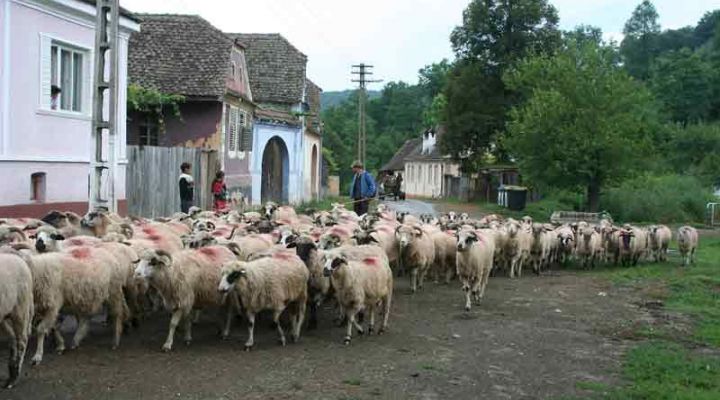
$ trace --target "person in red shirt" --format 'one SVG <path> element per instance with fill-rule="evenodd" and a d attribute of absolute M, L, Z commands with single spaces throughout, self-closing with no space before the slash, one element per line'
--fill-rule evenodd
<path fill-rule="evenodd" d="M 218 171 L 214 180 L 211 188 L 213 195 L 214 202 L 213 203 L 213 207 L 214 211 L 224 211 L 227 207 L 228 197 L 228 193 L 226 185 L 224 181 L 224 177 L 225 175 L 223 171 Z"/>

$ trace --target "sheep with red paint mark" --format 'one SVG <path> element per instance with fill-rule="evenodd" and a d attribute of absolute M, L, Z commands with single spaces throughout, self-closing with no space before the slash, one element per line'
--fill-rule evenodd
<path fill-rule="evenodd" d="M 484 230 L 462 229 L 457 233 L 456 256 L 456 271 L 466 297 L 465 310 L 470 311 L 473 299 L 478 305 L 483 297 L 493 265 L 495 250 L 495 233 L 491 230 Z"/>
<path fill-rule="evenodd" d="M 325 253 L 324 275 L 330 278 L 332 286 L 335 292 L 335 297 L 342 308 L 347 322 L 347 328 L 344 342 L 347 346 L 351 342 L 353 325 L 361 335 L 365 332 L 362 326 L 357 322 L 356 317 L 359 312 L 366 310 L 369 315 L 368 333 L 374 333 L 377 307 L 382 303 L 383 319 L 378 334 L 382 334 L 388 327 L 388 321 L 391 307 L 393 290 L 393 275 L 386 257 L 381 253 L 375 256 L 367 255 L 356 260 L 348 250 L 338 249 Z M 376 255 L 379 249 L 375 250 Z"/>
<path fill-rule="evenodd" d="M 437 283 L 442 275 L 446 284 L 449 284 L 452 278 L 456 268 L 456 241 L 455 232 L 451 230 L 443 231 L 437 230 L 431 233 L 430 233 L 435 249 L 435 257 L 434 264 L 435 280 Z"/>
<path fill-rule="evenodd" d="M 247 260 L 249 256 L 263 252 L 271 248 L 276 242 L 272 235 L 268 234 L 252 234 L 244 236 L 236 236 L 230 240 L 239 246 L 240 252 L 237 259 L 243 260 Z"/>
<path fill-rule="evenodd" d="M 334 248 L 349 244 L 351 244 L 352 236 L 354 231 L 359 228 L 357 225 L 337 225 L 328 229 L 320 238 L 319 243 L 319 247 L 325 250 Z"/>
<path fill-rule="evenodd" d="M 293 253 L 277 252 L 268 257 L 259 258 L 252 261 L 232 261 L 223 265 L 221 277 L 216 284 L 216 290 L 220 293 L 233 293 L 238 297 L 248 321 L 248 338 L 245 344 L 245 350 L 249 351 L 254 345 L 254 336 L 255 318 L 258 313 L 264 310 L 272 311 L 280 342 L 284 347 L 286 343 L 285 334 L 280 321 L 280 317 L 287 308 L 291 314 L 291 339 L 295 342 L 299 339 L 306 308 L 307 296 L 307 284 L 309 277 L 308 269 L 300 258 Z"/>
<path fill-rule="evenodd" d="M 50 331 L 54 331 L 58 353 L 62 353 L 65 349 L 64 339 L 56 326 L 58 315 L 61 309 L 66 313 L 75 316 L 79 322 L 70 348 L 77 348 L 88 331 L 90 318 L 102 311 L 105 303 L 113 310 L 121 309 L 123 300 L 121 289 L 118 293 L 112 285 L 113 271 L 120 268 L 114 256 L 104 249 L 90 246 L 79 246 L 56 252 L 30 255 L 26 258 L 33 274 L 33 289 L 36 325 L 35 330 L 37 341 L 36 352 L 32 359 L 33 364 L 41 363 L 44 352 L 44 338 Z M 117 346 L 119 335 L 117 330 L 113 342 L 113 349 Z"/>
<path fill-rule="evenodd" d="M 226 311 L 224 324 L 222 328 L 222 338 L 228 338 L 233 310 L 237 306 L 233 301 L 217 291 L 217 283 L 222 277 L 221 271 L 224 264 L 236 260 L 236 256 L 227 247 L 219 246 L 210 246 L 197 249 L 183 250 L 172 255 L 162 250 L 147 250 L 141 254 L 139 263 L 135 269 L 135 276 L 146 280 L 162 297 L 165 307 L 172 315 L 166 340 L 162 348 L 166 352 L 171 350 L 174 342 L 174 334 L 178 324 L 184 321 L 184 340 L 188 345 L 192 339 L 191 329 L 193 320 L 191 316 L 193 310 L 208 307 L 225 307 Z"/>

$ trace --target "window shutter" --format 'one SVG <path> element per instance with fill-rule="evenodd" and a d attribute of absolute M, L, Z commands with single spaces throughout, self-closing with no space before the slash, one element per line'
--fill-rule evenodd
<path fill-rule="evenodd" d="M 40 34 L 40 83 L 39 104 L 41 108 L 49 110 L 51 107 L 51 51 L 52 41 L 50 37 Z"/>
<path fill-rule="evenodd" d="M 227 132 L 228 140 L 228 151 L 231 157 L 235 157 L 237 146 L 237 126 L 236 122 L 237 118 L 237 108 L 230 106 L 228 112 L 229 112 Z"/>

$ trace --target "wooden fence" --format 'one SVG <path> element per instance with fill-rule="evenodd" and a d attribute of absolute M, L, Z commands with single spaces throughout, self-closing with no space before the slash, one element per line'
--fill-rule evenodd
<path fill-rule="evenodd" d="M 195 181 L 194 203 L 204 209 L 210 209 L 212 205 L 212 196 L 210 190 L 211 183 L 219 167 L 218 156 L 217 152 L 201 149 L 176 147 L 132 146 L 127 146 L 128 162 L 126 177 L 126 195 L 128 203 L 128 213 L 132 215 L 150 218 L 170 216 L 174 213 L 180 211 L 179 187 L 178 182 L 180 171 L 180 166 L 184 161 L 192 164 L 192 175 Z"/>

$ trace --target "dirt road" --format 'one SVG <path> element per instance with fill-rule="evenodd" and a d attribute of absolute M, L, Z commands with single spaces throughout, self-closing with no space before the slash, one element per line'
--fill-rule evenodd
<path fill-rule="evenodd" d="M 589 276 L 562 273 L 539 277 L 528 277 L 517 280 L 492 278 L 484 305 L 468 313 L 462 311 L 462 295 L 456 283 L 450 286 L 430 284 L 420 293 L 409 296 L 407 280 L 398 278 L 390 331 L 384 336 L 357 337 L 349 347 L 342 345 L 343 330 L 330 325 L 331 308 L 325 309 L 319 329 L 305 334 L 300 343 L 280 348 L 268 323 L 261 323 L 256 338 L 257 348 L 248 354 L 241 350 L 245 335 L 245 324 L 236 323 L 231 341 L 218 340 L 211 312 L 206 314 L 194 331 L 194 342 L 187 348 L 178 337 L 175 350 L 167 355 L 160 352 L 168 320 L 167 314 L 160 315 L 124 337 L 120 350 L 110 351 L 110 333 L 105 327 L 95 325 L 82 348 L 59 356 L 47 351 L 44 365 L 27 369 L 27 374 L 18 389 L 0 393 L 2 399 L 225 399 L 242 398 L 285 399 L 306 398 L 329 399 L 477 399 L 541 399 L 577 393 L 576 381 L 612 382 L 625 344 L 612 338 L 612 333 L 621 330 L 627 320 L 639 318 L 641 313 L 627 294 L 612 290 Z M 9 356 L 3 345 L 2 360 Z"/>

